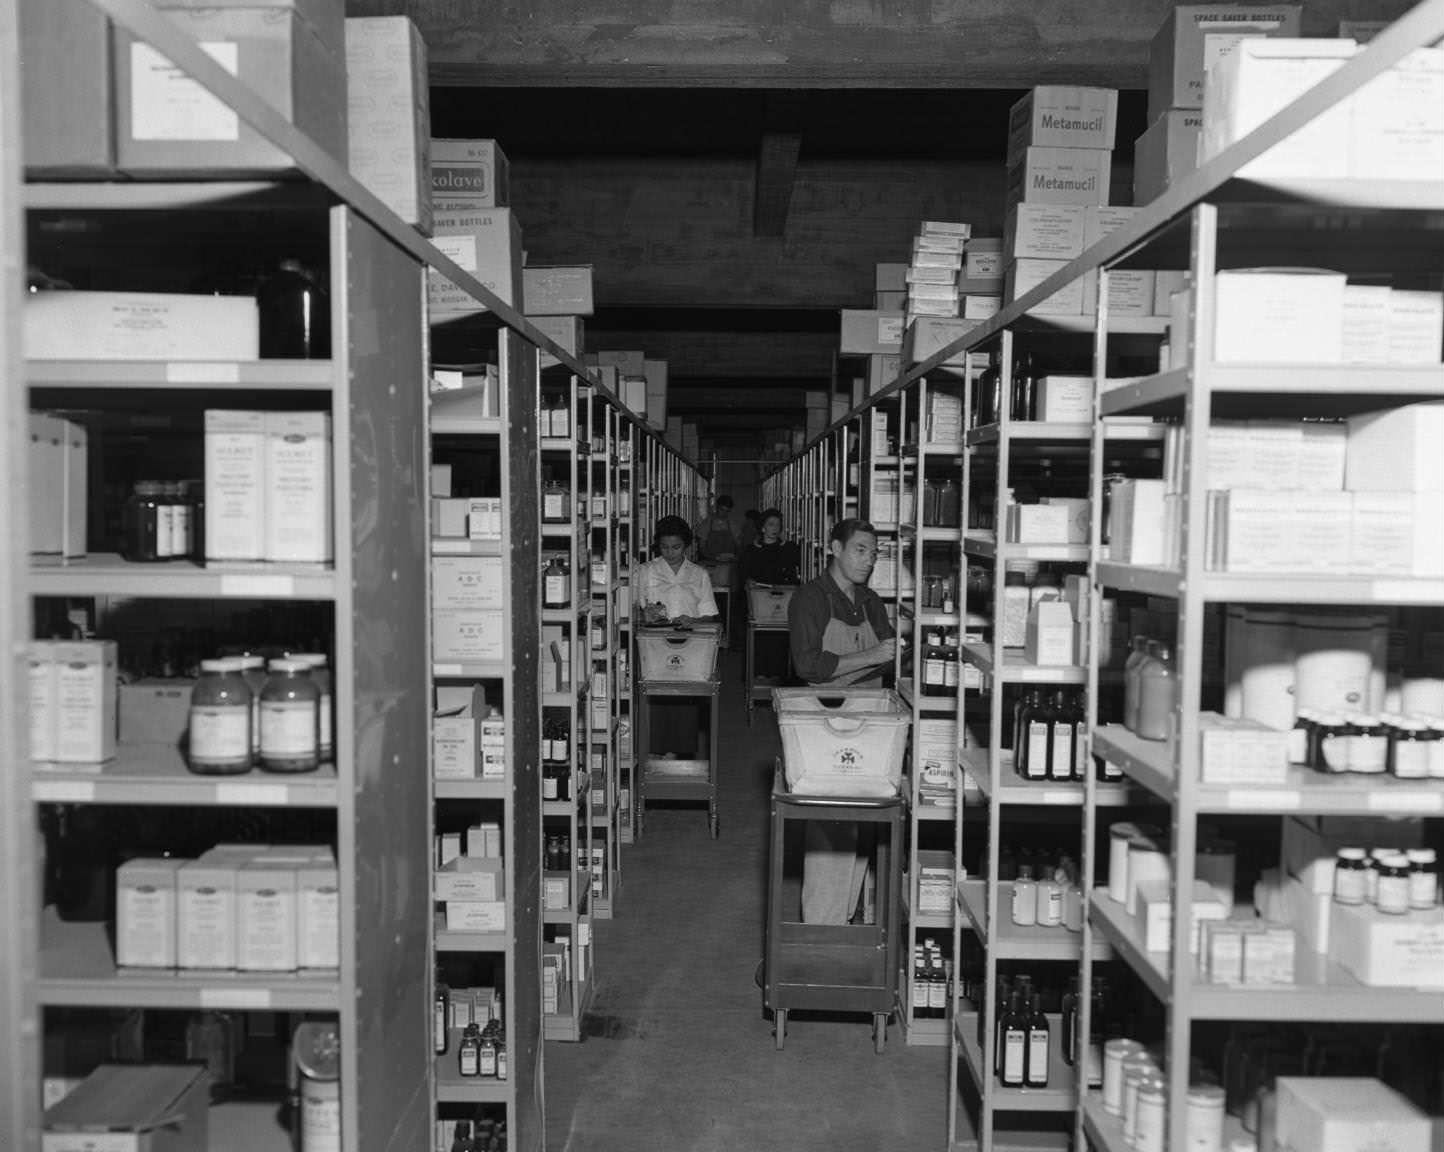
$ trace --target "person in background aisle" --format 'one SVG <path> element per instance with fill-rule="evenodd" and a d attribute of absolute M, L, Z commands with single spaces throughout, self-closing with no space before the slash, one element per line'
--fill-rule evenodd
<path fill-rule="evenodd" d="M 896 653 L 895 632 L 880 597 L 867 586 L 877 555 L 877 531 L 866 520 L 848 519 L 835 524 L 830 537 L 828 569 L 794 593 L 789 608 L 789 633 L 794 672 L 814 687 L 839 689 L 880 687 Z M 847 924 L 859 902 L 868 866 L 858 824 L 813 820 L 806 827 L 801 916 L 805 923 Z"/>
<path fill-rule="evenodd" d="M 698 523 L 695 533 L 698 542 L 697 557 L 700 562 L 726 563 L 735 561 L 739 550 L 738 537 L 738 527 L 734 522 L 731 515 L 734 504 L 731 497 L 724 494 L 716 498 L 713 514 Z"/>
<path fill-rule="evenodd" d="M 743 522 L 740 528 L 738 538 L 739 554 L 744 554 L 753 542 L 759 537 L 761 520 L 759 512 L 755 509 L 749 509 L 744 514 Z"/>
<path fill-rule="evenodd" d="M 691 529 L 683 517 L 667 516 L 658 520 L 654 537 L 656 558 L 638 567 L 633 583 L 637 608 L 643 624 L 685 626 L 718 622 L 719 613 L 709 572 L 685 557 L 693 539 Z M 694 701 L 657 699 L 651 703 L 651 730 L 649 734 L 649 753 L 665 757 L 696 758 L 699 741 L 698 707 Z"/>
<path fill-rule="evenodd" d="M 794 586 L 800 581 L 800 550 L 797 542 L 783 539 L 782 513 L 776 509 L 769 509 L 757 515 L 760 526 L 759 536 L 741 553 L 741 570 L 745 593 L 753 586 Z M 758 632 L 754 640 L 754 674 L 758 680 L 781 680 L 788 672 L 784 636 L 775 632 Z"/>

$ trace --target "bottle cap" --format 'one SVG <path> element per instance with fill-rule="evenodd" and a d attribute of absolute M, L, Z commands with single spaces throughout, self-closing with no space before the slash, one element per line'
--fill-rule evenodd
<path fill-rule="evenodd" d="M 287 652 L 285 657 L 291 660 L 302 662 L 313 668 L 325 668 L 328 663 L 328 657 L 323 653 L 313 653 Z"/>
<path fill-rule="evenodd" d="M 205 659 L 200 662 L 200 667 L 202 672 L 214 673 L 221 673 L 234 670 L 233 667 L 234 662 L 226 659 Z"/>
<path fill-rule="evenodd" d="M 1338 849 L 1336 856 L 1339 860 L 1363 861 L 1366 855 L 1364 849 L 1355 847 L 1346 847 Z"/>
<path fill-rule="evenodd" d="M 271 672 L 290 673 L 309 671 L 311 666 L 301 660 L 285 658 L 275 658 L 270 661 L 268 667 Z"/>
<path fill-rule="evenodd" d="M 1437 858 L 1435 849 L 1419 848 L 1417 849 L 1409 849 L 1405 854 L 1408 861 L 1414 864 L 1434 864 Z"/>

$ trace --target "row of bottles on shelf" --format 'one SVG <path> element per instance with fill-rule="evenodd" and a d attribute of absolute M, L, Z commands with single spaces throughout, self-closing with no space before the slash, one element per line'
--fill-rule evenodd
<path fill-rule="evenodd" d="M 1002 418 L 1004 410 L 1002 360 L 1001 353 L 996 350 L 990 353 L 988 365 L 979 375 L 972 392 L 972 410 L 970 414 L 970 427 L 978 427 L 999 422 Z M 1014 359 L 1010 385 L 1008 411 L 1012 420 L 1032 420 L 1036 418 L 1036 387 L 1037 381 L 1031 353 L 1019 352 Z"/>
<path fill-rule="evenodd" d="M 959 637 L 957 629 L 931 627 L 924 633 L 922 691 L 926 696 L 956 696 L 960 682 Z"/>
<path fill-rule="evenodd" d="M 940 1020 L 947 1018 L 953 984 L 953 961 L 945 957 L 934 938 L 929 937 L 913 947 L 913 978 L 910 1014 L 913 1020 L 933 1019 Z"/>
<path fill-rule="evenodd" d="M 571 408 L 568 397 L 564 395 L 552 395 L 544 394 L 541 399 L 538 415 L 538 436 L 545 438 L 570 438 L 572 429 Z"/>
<path fill-rule="evenodd" d="M 1078 934 L 1082 929 L 1084 900 L 1078 866 L 1069 856 L 1063 855 L 1054 863 L 1044 858 L 1032 863 L 1019 863 L 1012 883 L 1010 914 L 1013 923 L 1020 926 L 1061 927 Z"/>
<path fill-rule="evenodd" d="M 571 752 L 571 722 L 564 717 L 549 713 L 543 720 L 542 733 L 542 797 L 544 801 L 568 801 L 572 795 L 573 768 Z"/>
<path fill-rule="evenodd" d="M 1141 738 L 1156 741 L 1168 740 L 1178 697 L 1178 683 L 1172 647 L 1167 642 L 1136 636 L 1124 667 L 1124 726 Z"/>
<path fill-rule="evenodd" d="M 438 1144 L 438 1152 L 508 1152 L 508 1135 L 506 1122 L 482 1117 L 472 1120 L 441 1121 L 441 1125 L 450 1127 L 449 1143 Z"/>
<path fill-rule="evenodd" d="M 272 773 L 307 773 L 334 759 L 331 682 L 325 653 L 295 652 L 268 660 L 255 653 L 200 661 L 200 676 L 192 690 L 187 729 L 187 767 L 199 775 L 238 775 L 257 767 Z"/>
<path fill-rule="evenodd" d="M 1105 975 L 1095 974 L 1091 985 L 1089 1036 L 1080 1035 L 1082 1017 L 1078 976 L 1070 977 L 1065 991 L 1049 979 L 1038 983 L 1029 973 L 999 974 L 997 978 L 999 996 L 993 1034 L 993 1073 L 1004 1087 L 1049 1087 L 1057 1070 L 1052 1066 L 1051 1015 L 1059 1015 L 1058 1053 L 1067 1067 L 1081 1069 L 1088 1088 L 1102 1085 L 1104 1042 L 1109 1037 L 1119 1035 L 1129 1025 L 1127 1000 Z M 978 1007 L 977 1040 L 981 1049 L 984 1045 L 985 1004 L 989 993 L 980 963 L 960 976 L 960 993 Z"/>
<path fill-rule="evenodd" d="M 546 872 L 562 872 L 569 871 L 572 865 L 572 839 L 570 833 L 549 833 L 545 836 L 543 866 Z"/>
<path fill-rule="evenodd" d="M 1062 782 L 1083 781 L 1087 778 L 1089 758 L 1086 751 L 1087 720 L 1084 691 L 1056 689 L 1031 689 L 1019 694 L 1013 710 L 1012 748 L 1015 774 L 1024 780 Z M 1121 769 L 1099 758 L 1093 758 L 1096 778 L 1104 782 L 1117 782 L 1123 779 Z"/>
<path fill-rule="evenodd" d="M 180 559 L 204 559 L 204 541 L 205 489 L 201 480 L 187 480 L 171 482 L 149 479 L 136 482 L 122 512 L 121 556 L 131 562 L 151 562 Z"/>
<path fill-rule="evenodd" d="M 549 609 L 563 609 L 569 607 L 572 601 L 570 565 L 567 558 L 563 553 L 551 554 L 542 570 L 542 607 Z"/>

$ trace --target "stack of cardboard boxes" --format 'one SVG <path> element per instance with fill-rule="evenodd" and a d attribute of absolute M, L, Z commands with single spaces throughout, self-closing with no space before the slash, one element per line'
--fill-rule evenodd
<path fill-rule="evenodd" d="M 519 310 L 523 307 L 521 226 L 513 209 L 509 208 L 509 163 L 496 141 L 433 139 L 430 144 L 431 179 L 435 246 L 505 303 Z M 433 269 L 428 274 L 428 296 L 432 322 L 441 322 L 486 311 L 485 306 Z"/>
<path fill-rule="evenodd" d="M 666 433 L 667 429 L 668 361 L 648 358 L 639 350 L 615 351 L 604 350 L 587 356 L 586 363 L 599 369 L 602 383 L 616 394 L 624 406 L 658 432 Z M 677 427 L 679 444 L 682 430 Z"/>
<path fill-rule="evenodd" d="M 537 328 L 574 357 L 581 358 L 585 352 L 584 318 L 592 315 L 594 310 L 593 278 L 591 265 L 575 266 L 528 266 L 522 270 L 524 311 L 527 319 Z M 545 369 L 560 362 L 548 352 L 542 351 L 539 355 L 539 366 Z"/>

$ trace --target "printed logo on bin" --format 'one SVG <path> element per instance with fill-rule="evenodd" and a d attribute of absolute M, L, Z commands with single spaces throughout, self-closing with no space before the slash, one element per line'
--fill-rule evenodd
<path fill-rule="evenodd" d="M 852 747 L 843 747 L 836 752 L 834 759 L 834 768 L 844 772 L 856 771 L 861 767 L 864 757 L 860 750 Z"/>
<path fill-rule="evenodd" d="M 670 654 L 667 658 L 668 667 L 681 669 L 685 662 L 683 657 L 679 654 Z"/>

